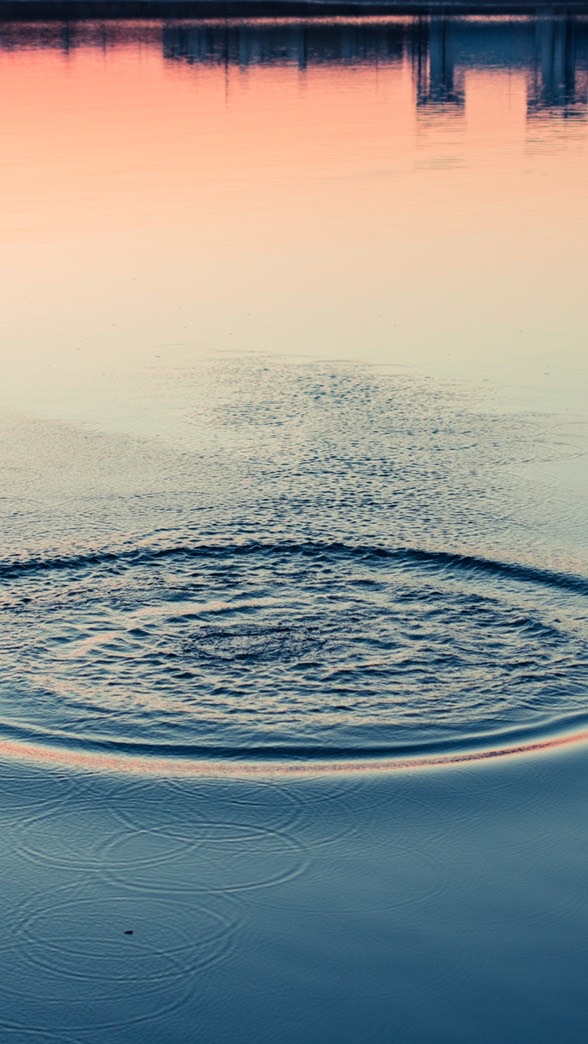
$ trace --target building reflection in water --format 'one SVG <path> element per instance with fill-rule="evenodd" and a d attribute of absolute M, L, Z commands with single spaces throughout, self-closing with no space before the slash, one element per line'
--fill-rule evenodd
<path fill-rule="evenodd" d="M 243 68 L 255 65 L 296 65 L 303 70 L 309 65 L 364 65 L 402 61 L 406 52 L 407 22 L 380 22 L 367 21 L 344 24 L 279 22 L 270 24 L 232 23 L 205 25 L 176 23 L 166 25 L 163 30 L 163 52 L 166 59 L 208 64 L 236 64 Z"/>
<path fill-rule="evenodd" d="M 428 16 L 327 21 L 251 21 L 71 22 L 36 24 L 3 23 L 0 27 L 0 50 L 54 48 L 68 54 L 83 45 L 104 49 L 135 44 L 161 49 L 165 61 L 201 65 L 221 65 L 245 70 L 254 66 L 291 65 L 303 70 L 316 66 L 354 67 L 411 63 L 417 111 L 442 111 L 459 113 L 466 104 L 468 70 L 523 71 L 527 82 L 527 117 L 531 119 L 550 114 L 583 120 L 588 115 L 588 19 L 577 15 L 543 15 L 520 18 L 504 17 L 487 18 Z"/>
<path fill-rule="evenodd" d="M 465 66 L 458 64 L 457 57 L 456 25 L 454 20 L 441 17 L 433 17 L 420 23 L 417 28 L 417 32 L 413 34 L 412 49 L 413 66 L 416 89 L 416 103 L 418 108 L 437 107 L 461 109 L 465 103 L 464 77 Z"/>
<path fill-rule="evenodd" d="M 588 86 L 588 21 L 575 15 L 517 19 L 476 19 L 433 16 L 403 20 L 342 24 L 311 23 L 258 25 L 250 24 L 201 25 L 169 24 L 163 27 L 162 42 L 164 57 L 175 62 L 235 64 L 244 69 L 252 65 L 295 64 L 301 69 L 314 65 L 344 65 L 388 64 L 410 60 L 413 68 L 416 107 L 421 110 L 440 108 L 457 111 L 465 106 L 465 80 L 468 69 L 500 69 L 525 70 L 528 82 L 528 115 L 532 117 L 546 110 L 558 110 L 562 115 L 580 117 L 587 114 Z"/>
<path fill-rule="evenodd" d="M 529 77 L 528 96 L 528 113 L 531 117 L 545 111 L 553 110 L 560 116 L 577 118 L 586 116 L 586 103 L 588 95 L 588 71 L 586 61 L 586 23 L 581 24 L 583 32 L 578 32 L 578 25 L 574 19 L 540 18 L 536 24 L 535 53 L 535 65 Z"/>

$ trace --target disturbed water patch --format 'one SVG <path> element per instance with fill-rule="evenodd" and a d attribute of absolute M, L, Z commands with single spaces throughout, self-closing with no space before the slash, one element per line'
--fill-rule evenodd
<path fill-rule="evenodd" d="M 169 758 L 239 760 L 415 757 L 533 739 L 583 716 L 588 659 L 588 580 L 582 576 L 437 550 L 293 541 L 270 543 L 153 545 L 51 558 L 14 559 L 0 564 L 2 621 L 4 632 L 0 694 L 3 737 L 72 749 Z"/>

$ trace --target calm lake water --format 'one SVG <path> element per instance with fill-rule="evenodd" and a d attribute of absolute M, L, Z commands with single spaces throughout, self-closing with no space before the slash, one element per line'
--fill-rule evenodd
<path fill-rule="evenodd" d="M 586 247 L 588 239 L 588 13 L 574 16 L 192 21 L 0 23 L 0 217 L 2 265 L 0 428 L 0 735 L 7 894 L 5 1033 L 19 1040 L 557 1040 L 585 1040 L 586 907 L 580 902 L 586 840 L 581 829 L 588 669 Z"/>

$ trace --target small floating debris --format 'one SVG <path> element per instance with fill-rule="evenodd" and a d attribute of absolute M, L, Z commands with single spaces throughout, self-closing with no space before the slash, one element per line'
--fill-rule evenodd
<path fill-rule="evenodd" d="M 128 930 L 124 930 L 124 934 L 130 936 L 134 934 L 134 931 L 131 929 L 126 929 Z"/>

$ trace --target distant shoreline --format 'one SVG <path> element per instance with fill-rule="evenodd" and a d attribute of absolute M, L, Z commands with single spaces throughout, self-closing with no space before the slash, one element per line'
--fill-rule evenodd
<path fill-rule="evenodd" d="M 52 20 L 74 19 L 185 18 L 200 20 L 215 18 L 303 18 L 432 15 L 542 15 L 559 16 L 588 14 L 588 0 L 565 0 L 559 3 L 550 3 L 546 0 L 468 0 L 432 0 L 327 0 L 0 0 L 0 21 L 41 19 Z"/>

